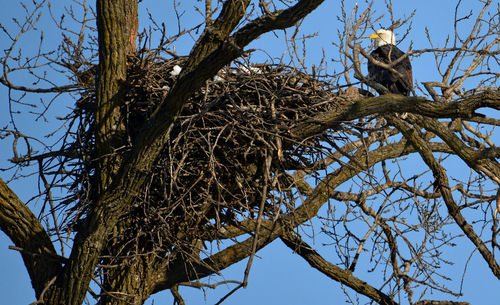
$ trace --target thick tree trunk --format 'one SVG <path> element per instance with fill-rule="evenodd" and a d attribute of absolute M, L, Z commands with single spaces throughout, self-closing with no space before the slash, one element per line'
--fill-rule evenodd
<path fill-rule="evenodd" d="M 119 217 L 125 210 L 127 203 L 122 201 L 123 189 L 118 186 L 113 185 L 113 178 L 123 164 L 121 154 L 117 153 L 124 141 L 125 127 L 120 108 L 124 101 L 124 97 L 127 74 L 127 57 L 133 50 L 132 40 L 137 29 L 137 0 L 97 0 L 97 20 L 99 43 L 99 76 L 97 90 L 97 102 L 95 134 L 98 158 L 99 178 L 97 199 L 93 210 L 89 213 L 88 220 L 83 230 L 77 234 L 69 262 L 65 267 L 62 274 L 57 278 L 56 285 L 48 293 L 45 304 L 81 305 L 84 299 L 103 247 Z"/>
<path fill-rule="evenodd" d="M 128 260 L 120 260 L 121 265 L 117 268 L 110 268 L 106 273 L 104 287 L 104 294 L 97 305 L 118 305 L 143 304 L 149 297 L 153 291 L 155 281 L 157 277 L 155 274 L 158 270 L 154 268 L 154 262 L 157 258 L 156 255 L 152 255 L 136 256 Z"/>
<path fill-rule="evenodd" d="M 103 194 L 111 185 L 112 179 L 122 164 L 123 154 L 119 153 L 125 142 L 126 137 L 125 122 L 120 108 L 125 103 L 124 96 L 126 91 L 127 69 L 127 63 L 128 55 L 134 51 L 131 41 L 136 36 L 137 24 L 137 1 L 133 0 L 98 0 L 97 5 L 97 20 L 99 43 L 99 76 L 97 90 L 97 107 L 95 127 L 98 159 L 99 179 L 99 195 Z"/>

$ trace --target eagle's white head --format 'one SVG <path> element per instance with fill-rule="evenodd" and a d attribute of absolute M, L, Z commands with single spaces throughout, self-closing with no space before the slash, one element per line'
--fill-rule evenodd
<path fill-rule="evenodd" d="M 394 33 L 390 30 L 380 29 L 375 33 L 369 36 L 370 39 L 376 39 L 375 44 L 376 42 L 376 47 L 378 47 L 389 44 L 395 45 L 396 41 Z"/>

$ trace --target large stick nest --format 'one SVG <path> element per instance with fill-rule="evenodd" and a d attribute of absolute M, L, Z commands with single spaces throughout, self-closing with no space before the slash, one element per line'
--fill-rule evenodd
<path fill-rule="evenodd" d="M 159 250 L 170 252 L 174 248 L 189 248 L 193 240 L 211 240 L 213 230 L 206 229 L 234 223 L 244 218 L 256 217 L 261 202 L 265 199 L 264 217 L 293 210 L 298 194 L 289 173 L 294 170 L 308 168 L 321 157 L 323 150 L 329 147 L 334 135 L 325 133 L 306 139 L 297 138 L 290 130 L 320 113 L 331 110 L 346 101 L 332 93 L 328 84 L 288 66 L 279 64 L 229 67 L 222 69 L 214 80 L 210 80 L 187 101 L 171 133 L 168 143 L 164 148 L 135 203 L 121 223 L 128 228 L 123 236 L 125 242 L 136 241 L 126 252 Z M 131 146 L 146 121 L 155 108 L 165 97 L 177 78 L 172 72 L 175 66 L 183 66 L 184 58 L 165 60 L 145 60 L 137 58 L 132 59 L 128 73 L 128 90 L 123 110 L 127 118 L 126 125 Z M 76 219 L 83 218 L 93 198 L 94 182 L 92 177 L 94 172 L 94 141 L 92 129 L 95 97 L 94 87 L 87 79 L 88 88 L 78 103 L 75 112 L 81 119 L 81 125 L 77 133 L 82 168 L 78 179 L 80 203 L 72 210 L 77 214 Z M 271 166 L 266 170 L 266 158 L 271 158 Z M 262 193 L 267 183 L 267 192 Z"/>

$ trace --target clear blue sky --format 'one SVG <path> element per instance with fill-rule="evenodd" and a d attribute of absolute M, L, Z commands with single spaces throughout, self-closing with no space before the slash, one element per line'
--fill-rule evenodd
<path fill-rule="evenodd" d="M 258 253 L 258 257 L 252 267 L 249 286 L 230 297 L 226 304 L 287 304 L 291 305 L 312 304 L 343 304 L 345 299 L 339 284 L 329 279 L 308 265 L 278 240 Z M 425 27 L 429 28 L 436 44 L 440 45 L 447 35 L 453 36 L 453 16 L 456 3 L 450 0 L 435 1 L 394 1 L 394 12 L 398 15 L 409 15 L 416 8 L 412 31 L 406 40 L 400 47 L 405 51 L 413 40 L 413 49 L 428 48 L 425 31 Z M 0 232 L 0 292 L 3 304 L 28 304 L 34 301 L 34 294 L 26 271 L 19 254 L 7 248 L 12 243 L 4 234 Z M 319 36 L 308 40 L 308 65 L 318 64 L 323 48 L 328 58 L 335 57 L 331 43 L 337 39 L 337 29 L 341 26 L 335 16 L 340 13 L 338 1 L 327 1 L 306 18 L 303 25 L 303 32 L 308 33 L 318 32 Z M 477 252 L 471 257 L 463 285 L 464 300 L 475 304 L 490 305 L 498 304 L 499 281 L 493 277 Z M 214 290 L 199 291 L 191 288 L 180 288 L 181 293 L 188 304 L 213 304 L 234 286 Z M 176 25 L 162 15 L 171 16 L 171 1 L 159 1 L 145 0 L 140 3 L 141 13 L 140 18 L 147 18 L 144 12 L 147 7 L 155 18 L 166 23 L 167 27 Z M 417 82 L 424 81 L 437 80 L 434 65 L 430 57 L 413 58 L 414 77 Z M 46 135 L 53 125 L 53 120 L 46 122 L 42 119 L 36 122 L 18 119 L 17 124 L 21 131 L 33 136 Z M 265 34 L 250 48 L 260 48 L 277 57 L 286 51 L 281 40 L 270 34 Z M 5 1 L 0 12 L 0 23 L 12 28 L 11 18 L 24 16 L 18 1 Z M 25 202 L 37 191 L 33 189 L 33 179 L 12 182 L 10 185 Z M 7 90 L 0 85 L 0 126 L 6 126 L 10 120 L 8 113 Z M 229 268 L 224 272 L 225 279 L 242 280 L 246 261 Z M 0 168 L 8 167 L 7 157 L 11 157 L 10 140 L 0 140 Z M 468 258 L 473 249 L 470 242 L 466 242 L 456 247 L 456 255 L 462 264 Z M 146 304 L 172 304 L 172 299 L 168 291 L 153 296 Z M 66 113 L 73 100 L 64 100 L 47 115 L 52 116 Z M 178 54 L 184 55 L 193 44 L 189 39 L 176 46 Z M 23 42 L 26 50 L 39 48 L 37 37 L 32 37 Z M 463 1 L 465 6 L 462 12 L 477 8 L 478 1 Z M 384 1 L 378 1 L 374 7 L 379 14 L 386 14 Z M 453 269 L 456 274 L 448 274 L 456 280 L 460 280 L 463 267 Z M 52 37 L 48 30 L 45 34 L 48 43 L 58 41 L 61 37 Z M 49 27 L 50 20 L 46 18 L 39 23 L 40 28 Z M 2 50 L 8 47 L 6 39 L 0 37 L 0 45 Z M 328 248 L 319 247 L 322 254 L 328 255 Z M 389 24 L 389 19 L 385 18 L 381 23 L 382 27 Z M 10 174 L 0 172 L 0 177 L 7 179 Z M 458 287 L 460 282 L 449 284 L 454 288 Z M 54 1 L 54 6 L 61 5 L 62 1 Z M 353 2 L 347 1 L 347 6 L 352 7 Z M 440 294 L 436 293 L 432 298 L 439 298 Z M 194 22 L 187 17 L 186 22 Z"/>

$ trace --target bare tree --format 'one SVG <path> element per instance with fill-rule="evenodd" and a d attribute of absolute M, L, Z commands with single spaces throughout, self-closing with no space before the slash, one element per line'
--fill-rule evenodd
<path fill-rule="evenodd" d="M 339 53 L 333 58 L 342 71 L 331 75 L 324 58 L 319 66 L 307 67 L 296 32 L 286 40 L 292 57 L 286 64 L 282 59 L 251 65 L 249 44 L 263 33 L 295 26 L 323 1 L 207 1 L 194 9 L 203 16 L 200 24 L 185 29 L 177 10 L 178 33 L 169 34 L 163 24 L 151 19 L 149 31 L 138 32 L 138 1 L 97 1 L 95 8 L 76 1 L 59 20 L 46 0 L 29 5 L 16 33 L 1 27 L 11 43 L 2 58 L 3 71 L 0 82 L 9 89 L 9 104 L 26 104 L 26 95 L 47 96 L 38 106 L 37 119 L 44 118 L 56 100 L 71 97 L 75 104 L 52 135 L 52 144 L 23 134 L 14 121 L 2 131 L 2 138 L 13 138 L 11 161 L 17 170 L 11 179 L 23 179 L 22 169 L 36 168 L 43 205 L 39 217 L 0 179 L 0 228 L 10 237 L 21 254 L 32 281 L 39 304 L 82 304 L 87 294 L 99 304 L 143 304 L 153 293 L 170 289 L 177 303 L 184 304 L 178 285 L 215 288 L 222 283 L 235 284 L 233 292 L 246 285 L 255 253 L 278 238 L 321 273 L 379 304 L 462 304 L 466 302 L 427 300 L 429 288 L 458 298 L 461 293 L 448 288 L 438 266 L 449 263 L 444 255 L 462 238 L 474 244 L 494 276 L 500 279 L 500 267 L 496 258 L 500 185 L 499 148 L 492 142 L 494 127 L 500 125 L 490 110 L 500 110 L 499 73 L 499 14 L 489 1 L 479 1 L 482 9 L 465 17 L 455 14 L 455 36 L 436 48 L 407 51 L 406 57 L 433 55 L 442 80 L 417 83 L 412 97 L 387 94 L 375 97 L 370 90 L 382 86 L 364 75 L 361 67 L 369 60 L 379 65 L 359 43 L 383 20 L 369 6 L 346 11 L 344 3 L 339 4 L 339 18 L 345 26 L 334 43 Z M 36 27 L 42 12 L 52 17 L 63 38 L 58 47 L 26 57 L 19 45 L 21 38 Z M 248 257 L 248 262 L 242 280 L 209 284 L 201 281 Z M 317 225 L 337 255 L 327 260 L 308 244 L 311 221 Z M 409 33 L 413 14 L 397 19 L 388 1 L 389 29 Z M 188 35 L 197 39 L 187 56 L 178 56 L 174 43 Z M 451 177 L 444 164 L 450 161 L 463 164 L 470 171 L 467 177 Z M 367 270 L 378 270 L 383 276 L 382 283 L 368 283 L 362 279 Z M 34 79 L 32 87 L 17 83 L 12 79 L 20 72 Z M 407 168 L 405 157 L 421 164 L 418 168 Z M 471 25 L 466 37 L 456 30 L 464 24 Z M 360 256 L 370 256 L 369 266 L 359 266 Z M 99 286 L 100 292 L 90 290 L 91 280 Z"/>

